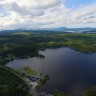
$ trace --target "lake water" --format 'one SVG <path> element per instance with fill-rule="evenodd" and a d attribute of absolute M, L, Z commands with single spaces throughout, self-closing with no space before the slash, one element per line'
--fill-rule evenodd
<path fill-rule="evenodd" d="M 66 47 L 66 48 L 48 49 L 47 49 L 44 51 L 40 51 L 40 54 L 42 54 L 46 57 L 44 58 L 36 58 L 36 57 L 28 59 L 14 60 L 14 61 L 7 64 L 7 66 L 11 67 L 12 68 L 20 68 L 25 66 L 29 66 L 31 68 L 39 69 L 43 70 L 44 74 L 50 75 L 49 76 L 50 80 L 42 87 L 40 88 L 39 92 L 40 92 L 44 91 L 48 93 L 52 92 L 52 90 L 57 89 L 61 91 L 63 91 L 69 96 L 83 96 L 85 90 L 92 87 L 96 86 L 96 53 L 81 53 L 75 51 L 75 50 Z"/>

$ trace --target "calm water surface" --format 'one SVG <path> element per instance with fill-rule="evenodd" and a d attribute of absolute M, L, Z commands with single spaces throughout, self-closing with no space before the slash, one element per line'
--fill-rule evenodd
<path fill-rule="evenodd" d="M 44 51 L 40 51 L 40 54 L 42 54 L 46 57 L 44 58 L 38 58 L 34 57 L 34 58 L 18 60 L 14 60 L 14 61 L 7 64 L 7 66 L 11 67 L 12 68 L 20 68 L 25 66 L 29 66 L 30 68 L 41 69 L 43 70 L 44 74 L 45 74 L 49 75 L 50 79 L 39 91 L 40 92 L 44 91 L 48 93 L 55 89 L 57 89 L 63 91 L 69 96 L 83 96 L 85 90 L 92 87 L 96 86 L 96 53 L 89 54 L 87 53 L 82 53 L 76 52 L 76 51 L 69 48 L 58 48 L 56 49 L 47 49 Z"/>

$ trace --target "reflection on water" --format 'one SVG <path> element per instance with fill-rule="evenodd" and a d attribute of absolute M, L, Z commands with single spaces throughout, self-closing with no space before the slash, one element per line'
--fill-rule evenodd
<path fill-rule="evenodd" d="M 42 54 L 46 57 L 44 58 L 38 58 L 34 57 L 34 58 L 18 60 L 14 60 L 14 61 L 7 64 L 7 66 L 14 68 L 19 68 L 24 66 L 28 66 L 32 68 L 38 69 L 42 69 L 44 73 L 49 75 L 50 79 L 39 91 L 40 92 L 44 91 L 48 93 L 48 92 L 52 92 L 52 90 L 57 89 L 63 91 L 70 96 L 84 96 L 81 94 L 83 94 L 85 90 L 94 86 L 96 86 L 96 53 L 91 54 L 85 53 L 80 53 L 73 50 L 69 48 L 59 48 L 55 49 L 47 49 L 44 51 L 40 51 L 40 54 Z"/>

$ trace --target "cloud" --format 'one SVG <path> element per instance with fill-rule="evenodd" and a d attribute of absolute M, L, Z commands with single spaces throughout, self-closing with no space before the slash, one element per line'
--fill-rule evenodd
<path fill-rule="evenodd" d="M 64 1 L 62 0 L 18 0 L 18 5 L 21 5 L 19 6 L 29 8 L 36 9 L 44 9 L 55 6 Z"/>
<path fill-rule="evenodd" d="M 8 1 L 10 0 L 6 0 L 4 1 L 0 1 L 0 6 L 4 8 L 6 8 L 11 11 L 13 11 L 21 15 L 29 15 L 34 16 L 43 15 L 44 14 L 44 10 L 55 6 L 63 2 L 63 0 L 12 0 Z"/>
<path fill-rule="evenodd" d="M 22 27 L 42 28 L 52 27 L 65 26 L 69 24 L 70 25 L 74 24 L 78 24 L 87 23 L 85 24 L 92 23 L 96 23 L 96 4 L 82 5 L 79 6 L 74 8 L 67 8 L 67 7 L 64 3 L 65 0 L 0 0 L 0 26 L 5 28 L 18 28 Z"/>

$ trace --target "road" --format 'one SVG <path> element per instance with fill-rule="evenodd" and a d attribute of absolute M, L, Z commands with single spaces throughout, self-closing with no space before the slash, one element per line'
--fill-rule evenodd
<path fill-rule="evenodd" d="M 18 74 L 11 70 L 6 67 L 2 66 L 0 66 L 1 67 L 8 71 L 9 71 L 18 77 L 25 82 L 28 87 L 29 87 L 31 95 L 34 96 L 38 96 L 35 94 L 37 94 L 36 90 L 33 90 L 31 86 L 27 83 L 25 79 L 23 78 Z"/>

